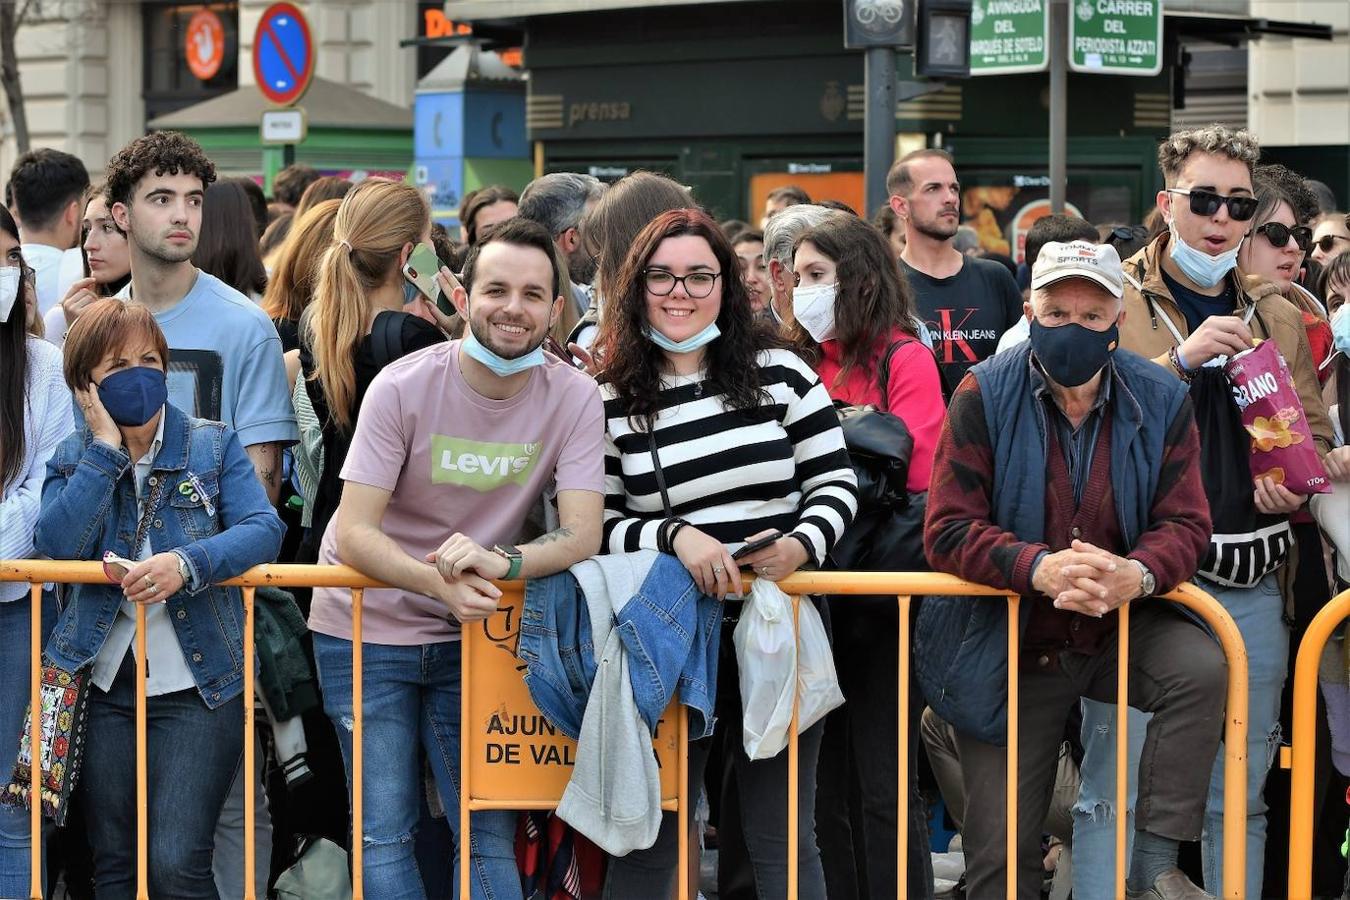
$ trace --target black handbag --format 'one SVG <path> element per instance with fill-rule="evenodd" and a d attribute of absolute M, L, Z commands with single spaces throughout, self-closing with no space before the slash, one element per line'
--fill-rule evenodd
<path fill-rule="evenodd" d="M 926 568 L 922 546 L 923 519 L 926 506 L 926 492 L 909 493 L 906 486 L 914 439 L 903 420 L 887 410 L 890 361 L 897 348 L 917 339 L 907 337 L 891 344 L 880 361 L 877 375 L 882 407 L 837 405 L 845 443 L 858 483 L 858 512 L 829 555 L 836 569 L 852 571 L 912 571 Z"/>

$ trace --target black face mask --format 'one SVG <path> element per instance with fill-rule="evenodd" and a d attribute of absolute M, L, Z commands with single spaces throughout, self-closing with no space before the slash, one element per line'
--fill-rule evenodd
<path fill-rule="evenodd" d="M 1038 361 L 1046 374 L 1055 382 L 1064 387 L 1077 387 L 1087 382 L 1105 366 L 1118 345 L 1118 324 L 1114 323 L 1105 331 L 1096 331 L 1075 323 L 1051 327 L 1043 326 L 1034 317 L 1030 323 L 1030 343 Z"/>

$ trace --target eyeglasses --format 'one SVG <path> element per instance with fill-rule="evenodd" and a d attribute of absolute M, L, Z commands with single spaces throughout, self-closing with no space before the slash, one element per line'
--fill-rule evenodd
<path fill-rule="evenodd" d="M 1209 218 L 1214 216 L 1222 205 L 1227 205 L 1229 216 L 1236 221 L 1249 221 L 1255 214 L 1259 203 L 1254 197 L 1244 196 L 1223 196 L 1210 191 L 1200 190 L 1166 189 L 1168 193 L 1187 195 L 1190 199 L 1190 210 L 1193 214 Z"/>
<path fill-rule="evenodd" d="M 677 283 L 682 284 L 687 295 L 695 299 L 703 299 L 710 295 L 721 273 L 695 272 L 678 277 L 665 269 L 645 269 L 643 275 L 647 291 L 656 296 L 666 296 L 672 293 Z"/>
<path fill-rule="evenodd" d="M 1311 249 L 1312 243 L 1312 230 L 1305 226 L 1289 226 L 1276 222 L 1268 222 L 1252 230 L 1254 234 L 1259 233 L 1264 235 L 1271 245 L 1278 249 L 1286 247 L 1291 236 L 1293 237 L 1299 250 L 1305 253 Z"/>
<path fill-rule="evenodd" d="M 1328 234 L 1310 243 L 1310 246 L 1315 246 L 1325 254 L 1329 253 L 1333 250 L 1336 241 L 1350 241 L 1350 237 L 1346 237 L 1341 235 Z"/>

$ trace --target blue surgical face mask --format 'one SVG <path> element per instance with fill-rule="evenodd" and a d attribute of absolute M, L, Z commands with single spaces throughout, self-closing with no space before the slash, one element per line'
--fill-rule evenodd
<path fill-rule="evenodd" d="M 405 306 L 412 303 L 419 297 L 423 296 L 417 285 L 405 279 L 402 286 L 403 287 L 404 303 Z"/>
<path fill-rule="evenodd" d="M 1169 255 L 1189 280 L 1203 288 L 1212 288 L 1237 266 L 1237 259 L 1241 246 L 1241 240 L 1235 247 L 1216 256 L 1198 250 L 1185 243 L 1180 237 L 1173 222 L 1169 224 L 1171 239 L 1169 243 Z"/>
<path fill-rule="evenodd" d="M 1340 307 L 1332 317 L 1330 321 L 1334 345 L 1340 352 L 1350 356 L 1350 301 Z"/>
<path fill-rule="evenodd" d="M 544 364 L 546 361 L 542 345 L 521 356 L 511 359 L 506 359 L 498 355 L 478 340 L 472 327 L 466 330 L 461 345 L 462 350 L 470 357 L 486 367 L 499 377 L 505 378 Z"/>
<path fill-rule="evenodd" d="M 97 388 L 100 401 L 114 422 L 120 426 L 133 427 L 146 425 L 167 401 L 167 383 L 165 373 L 158 368 L 148 367 L 134 367 L 121 370 L 106 376 Z"/>
<path fill-rule="evenodd" d="M 676 342 L 658 330 L 649 326 L 646 330 L 646 337 L 659 347 L 669 352 L 676 353 L 688 353 L 702 348 L 720 336 L 720 330 L 715 320 L 698 333 L 682 341 Z"/>

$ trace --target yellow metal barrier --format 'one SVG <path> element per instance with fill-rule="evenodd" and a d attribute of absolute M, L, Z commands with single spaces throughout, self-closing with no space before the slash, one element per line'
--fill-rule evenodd
<path fill-rule="evenodd" d="M 898 725 L 897 856 L 897 898 L 907 899 L 906 871 L 908 806 L 907 736 L 910 661 L 909 612 L 912 596 L 1006 596 L 1009 609 L 1008 657 L 1011 662 L 1019 658 L 1018 596 L 934 573 L 799 573 L 778 583 L 788 594 L 872 595 L 896 595 L 899 609 Z M 1245 645 L 1233 619 L 1216 600 L 1193 586 L 1186 584 L 1166 597 L 1200 615 L 1215 632 L 1228 661 L 1228 687 L 1225 726 L 1224 898 L 1242 900 L 1245 881 L 1247 697 L 1248 667 Z M 1126 810 L 1128 665 L 1118 665 L 1116 809 Z M 1007 897 L 1016 898 L 1016 866 L 1017 778 L 1007 778 Z M 1007 771 L 1014 774 L 1018 768 L 1018 666 L 1010 663 L 1008 688 Z M 789 897 L 795 897 L 796 872 L 795 759 L 797 751 L 794 726 L 789 746 L 790 777 L 788 857 Z M 1124 851 L 1126 816 L 1116 815 L 1116 898 L 1123 900 L 1127 861 Z M 1120 607 L 1120 659 L 1128 660 L 1129 604 Z"/>
<path fill-rule="evenodd" d="M 1297 651 L 1292 700 L 1292 754 L 1288 895 L 1291 900 L 1301 900 L 1312 897 L 1312 882 L 1314 810 L 1314 781 L 1317 731 L 1316 720 L 1319 664 L 1326 644 L 1334 631 L 1350 614 L 1350 589 L 1335 597 L 1319 611 L 1306 631 Z"/>
<path fill-rule="evenodd" d="M 793 598 L 794 624 L 798 616 L 800 594 L 895 595 L 899 608 L 897 852 L 897 898 L 907 898 L 908 728 L 910 660 L 909 615 L 912 596 L 965 595 L 1006 597 L 1009 611 L 1008 653 L 1010 662 L 1019 659 L 1018 596 L 944 575 L 925 573 L 800 573 L 778 583 Z M 364 588 L 383 586 L 346 566 L 263 565 L 223 584 L 244 587 L 245 635 L 244 776 L 251 785 L 254 771 L 253 668 L 254 587 L 349 587 L 353 593 L 352 883 L 354 900 L 363 898 L 362 603 Z M 1214 599 L 1187 584 L 1167 597 L 1199 614 L 1214 630 L 1229 662 L 1225 737 L 1224 897 L 1241 900 L 1245 874 L 1247 656 L 1235 622 Z M 0 580 L 32 583 L 33 730 L 40 733 L 40 589 L 43 582 L 107 583 L 99 563 L 21 560 L 0 562 Z M 143 607 L 137 616 L 137 900 L 148 900 L 144 616 Z M 1295 709 L 1295 829 L 1311 820 L 1311 711 Z M 1310 677 L 1315 691 L 1317 654 L 1333 626 L 1350 612 L 1350 595 L 1347 591 L 1318 616 L 1299 655 L 1295 695 Z M 797 897 L 798 865 L 797 857 L 799 752 L 795 701 L 788 745 L 788 896 Z M 688 897 L 685 716 L 679 714 L 678 799 L 674 802 L 680 818 L 679 898 Z M 1128 664 L 1118 666 L 1117 810 L 1126 810 Z M 1007 895 L 1016 897 L 1016 774 L 1008 778 Z M 1017 773 L 1018 666 L 1009 664 L 1008 773 Z M 245 899 L 254 900 L 253 790 L 245 789 Z M 32 804 L 31 899 L 41 900 L 40 803 Z M 1116 897 L 1124 898 L 1126 816 L 1117 815 Z M 461 847 L 468 849 L 468 814 L 471 808 L 503 808 L 489 800 L 470 802 L 468 791 L 461 805 Z M 1120 659 L 1128 660 L 1128 605 L 1120 608 Z M 465 673 L 469 666 L 476 629 L 466 629 Z M 33 791 L 39 796 L 41 757 L 34 752 Z M 1296 858 L 1291 848 L 1291 898 L 1294 893 Z M 519 597 L 520 583 L 500 585 Z M 470 732 L 465 728 L 462 739 L 467 754 Z M 1304 655 L 1315 647 L 1310 666 Z M 1300 850 L 1310 856 L 1310 845 Z"/>
<path fill-rule="evenodd" d="M 484 810 L 530 810 L 555 808 L 568 784 L 577 744 L 544 724 L 523 680 L 523 665 L 516 659 L 524 598 L 520 582 L 503 584 L 497 612 L 485 620 L 470 623 L 462 628 L 461 704 L 460 834 L 470 834 L 470 812 Z M 659 721 L 653 742 L 660 773 L 662 810 L 677 812 L 680 838 L 680 860 L 687 860 L 688 779 L 687 774 L 687 718 L 677 703 L 672 703 Z M 470 898 L 470 842 L 459 841 L 461 898 Z M 687 896 L 688 868 L 681 866 L 678 875 L 680 897 Z M 515 735 L 507 738 L 508 725 Z"/>

